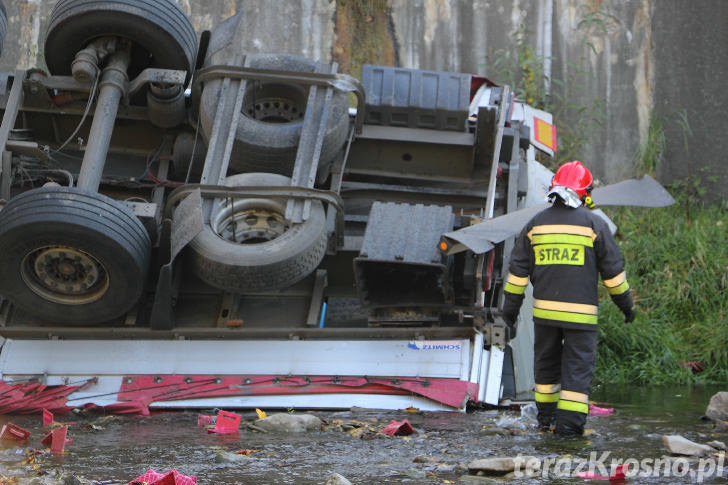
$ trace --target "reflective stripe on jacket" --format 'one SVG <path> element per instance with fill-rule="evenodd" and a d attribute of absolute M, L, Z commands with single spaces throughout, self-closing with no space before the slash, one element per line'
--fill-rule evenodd
<path fill-rule="evenodd" d="M 599 274 L 615 303 L 625 312 L 632 308 L 632 300 L 623 266 L 621 253 L 605 221 L 584 207 L 573 209 L 557 202 L 532 218 L 516 239 L 510 262 L 510 272 L 505 284 L 505 301 L 503 310 L 505 315 L 517 315 L 529 278 L 534 288 L 534 322 L 549 325 L 596 330 L 598 314 L 598 296 L 597 289 Z"/>

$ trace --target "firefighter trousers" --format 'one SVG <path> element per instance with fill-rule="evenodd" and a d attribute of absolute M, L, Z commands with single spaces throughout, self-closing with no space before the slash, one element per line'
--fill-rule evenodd
<path fill-rule="evenodd" d="M 570 329 L 547 325 L 535 324 L 534 353 L 534 374 L 536 385 L 535 394 L 538 411 L 538 420 L 541 427 L 549 427 L 555 424 L 555 433 L 559 435 L 582 435 L 588 413 L 588 397 L 593 376 L 596 359 L 597 331 L 593 330 Z"/>

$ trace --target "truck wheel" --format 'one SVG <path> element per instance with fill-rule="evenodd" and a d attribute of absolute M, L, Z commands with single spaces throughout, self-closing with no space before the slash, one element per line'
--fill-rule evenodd
<path fill-rule="evenodd" d="M 285 200 L 275 199 L 239 199 L 234 201 L 226 200 L 216 200 L 210 220 L 202 231 L 190 244 L 190 258 L 193 270 L 200 279 L 212 286 L 232 292 L 245 293 L 276 290 L 288 287 L 303 279 L 317 268 L 323 257 L 326 249 L 326 217 L 321 201 L 311 201 L 311 216 L 301 224 L 293 224 L 285 219 Z M 262 173 L 238 174 L 227 178 L 226 186 L 290 186 L 290 178 L 281 175 Z"/>
<path fill-rule="evenodd" d="M 151 243 L 147 231 L 135 215 L 126 207 L 106 196 L 65 187 L 46 187 L 28 191 L 11 199 L 0 213 L 0 294 L 28 313 L 41 319 L 71 325 L 78 325 L 102 323 L 121 316 L 133 307 L 142 293 L 149 263 Z"/>
<path fill-rule="evenodd" d="M 4 42 L 6 36 L 8 24 L 7 19 L 7 14 L 6 9 L 2 1 L 0 0 L 0 55 L 2 54 Z"/>
<path fill-rule="evenodd" d="M 276 82 L 262 82 L 249 80 L 247 85 L 229 168 L 236 172 L 268 172 L 291 176 L 299 143 L 308 96 L 308 87 L 300 84 Z M 330 104 L 326 133 L 321 151 L 319 169 L 326 171 L 346 140 L 348 129 L 348 98 L 345 93 L 335 92 Z M 248 57 L 250 68 L 299 72 L 314 72 L 318 65 L 315 61 L 292 55 L 252 55 Z M 203 134 L 208 142 L 211 134 L 221 83 L 218 79 L 205 84 L 201 99 L 200 112 Z"/>
<path fill-rule="evenodd" d="M 72 62 L 77 52 L 88 44 L 93 39 L 106 36 L 116 36 L 130 39 L 133 43 L 130 66 L 128 72 L 131 79 L 145 68 L 152 67 L 187 71 L 188 81 L 194 66 L 197 47 L 197 37 L 191 22 L 179 6 L 171 0 L 59 0 L 52 10 L 45 40 L 45 60 L 51 75 L 70 75 Z"/>

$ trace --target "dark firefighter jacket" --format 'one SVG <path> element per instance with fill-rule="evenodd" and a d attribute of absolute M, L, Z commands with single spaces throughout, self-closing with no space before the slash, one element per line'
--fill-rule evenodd
<path fill-rule="evenodd" d="M 622 262 L 621 253 L 605 221 L 584 207 L 575 209 L 564 206 L 557 200 L 553 205 L 533 217 L 516 239 L 509 266 L 510 272 L 505 287 L 505 301 L 503 311 L 506 321 L 515 322 L 530 277 L 533 286 L 534 298 L 534 323 L 569 328 L 596 330 L 598 311 L 598 276 L 601 275 L 603 282 L 616 305 L 626 314 L 631 310 L 633 304 Z"/>

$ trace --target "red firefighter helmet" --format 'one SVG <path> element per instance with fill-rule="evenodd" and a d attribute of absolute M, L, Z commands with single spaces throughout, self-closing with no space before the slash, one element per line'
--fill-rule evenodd
<path fill-rule="evenodd" d="M 564 164 L 557 171 L 552 180 L 550 190 L 558 186 L 566 187 L 572 190 L 583 200 L 585 196 L 589 194 L 592 190 L 593 178 L 589 170 L 579 161 L 575 160 Z"/>

